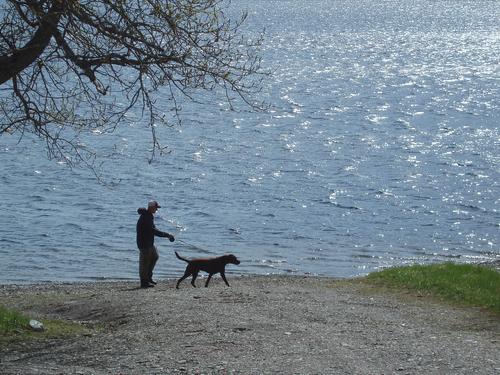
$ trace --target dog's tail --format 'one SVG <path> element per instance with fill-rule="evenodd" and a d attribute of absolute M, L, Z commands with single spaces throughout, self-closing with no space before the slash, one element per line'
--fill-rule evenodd
<path fill-rule="evenodd" d="M 184 261 L 189 263 L 189 260 L 186 259 L 182 257 L 175 251 L 175 254 L 177 258 Z"/>

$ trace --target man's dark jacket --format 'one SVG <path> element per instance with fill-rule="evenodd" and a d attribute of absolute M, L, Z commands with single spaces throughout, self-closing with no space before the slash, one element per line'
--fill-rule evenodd
<path fill-rule="evenodd" d="M 139 249 L 146 249 L 152 247 L 154 244 L 154 236 L 165 237 L 170 237 L 170 234 L 160 231 L 155 228 L 154 222 L 154 218 L 153 214 L 149 212 L 146 208 L 139 208 L 137 211 L 140 216 L 138 220 L 136 228 L 137 232 L 137 245 Z"/>

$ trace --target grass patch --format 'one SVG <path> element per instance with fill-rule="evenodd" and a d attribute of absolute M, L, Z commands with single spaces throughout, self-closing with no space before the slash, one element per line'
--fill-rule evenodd
<path fill-rule="evenodd" d="M 18 332 L 22 330 L 27 329 L 28 325 L 30 319 L 14 310 L 10 310 L 1 305 L 0 306 L 0 334 L 6 335 Z"/>
<path fill-rule="evenodd" d="M 364 278 L 371 284 L 400 289 L 404 289 L 439 298 L 460 305 L 482 307 L 500 314 L 500 273 L 493 269 L 477 265 L 445 263 L 430 265 L 420 265 L 392 268 L 370 274 Z"/>
<path fill-rule="evenodd" d="M 51 320 L 45 319 L 41 320 L 44 326 L 44 331 L 40 332 L 36 332 L 31 329 L 29 325 L 30 318 L 14 310 L 12 310 L 0 305 L 0 344 L 10 343 L 14 341 L 27 340 L 37 338 L 54 338 L 81 334 L 90 332 L 88 328 L 79 324 L 75 323 L 57 320 Z"/>

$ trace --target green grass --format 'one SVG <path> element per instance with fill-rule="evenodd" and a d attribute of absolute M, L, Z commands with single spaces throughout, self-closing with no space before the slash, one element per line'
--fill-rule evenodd
<path fill-rule="evenodd" d="M 370 274 L 364 279 L 371 284 L 393 288 L 404 289 L 439 298 L 460 305 L 482 307 L 500 314 L 500 273 L 494 269 L 477 265 L 445 263 L 430 265 L 420 265 L 392 268 Z"/>
<path fill-rule="evenodd" d="M 10 310 L 0 305 L 0 334 L 4 335 L 21 332 L 23 330 L 28 329 L 29 318 L 13 310 Z"/>
<path fill-rule="evenodd" d="M 25 340 L 35 338 L 54 338 L 75 335 L 90 332 L 87 328 L 79 324 L 65 321 L 43 319 L 44 331 L 40 332 L 33 331 L 29 326 L 30 318 L 16 311 L 0 305 L 0 344 L 20 340 Z"/>

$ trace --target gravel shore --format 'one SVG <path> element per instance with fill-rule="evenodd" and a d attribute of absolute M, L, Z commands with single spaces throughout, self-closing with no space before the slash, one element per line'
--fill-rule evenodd
<path fill-rule="evenodd" d="M 139 289 L 134 282 L 118 282 L 0 286 L 0 304 L 19 309 L 39 320 L 54 318 L 79 322 L 89 327 L 89 332 L 75 337 L 37 340 L 0 347 L 0 374 L 418 374 L 500 374 L 500 319 L 479 309 L 451 307 L 415 297 L 401 295 L 397 296 L 373 289 L 356 282 L 313 277 L 265 276 L 239 277 L 229 275 L 230 288 L 226 287 L 220 278 L 214 278 L 208 288 L 202 287 L 204 280 L 198 280 L 199 288 L 192 288 L 187 281 L 176 291 L 174 279 L 161 281 L 155 288 Z"/>

